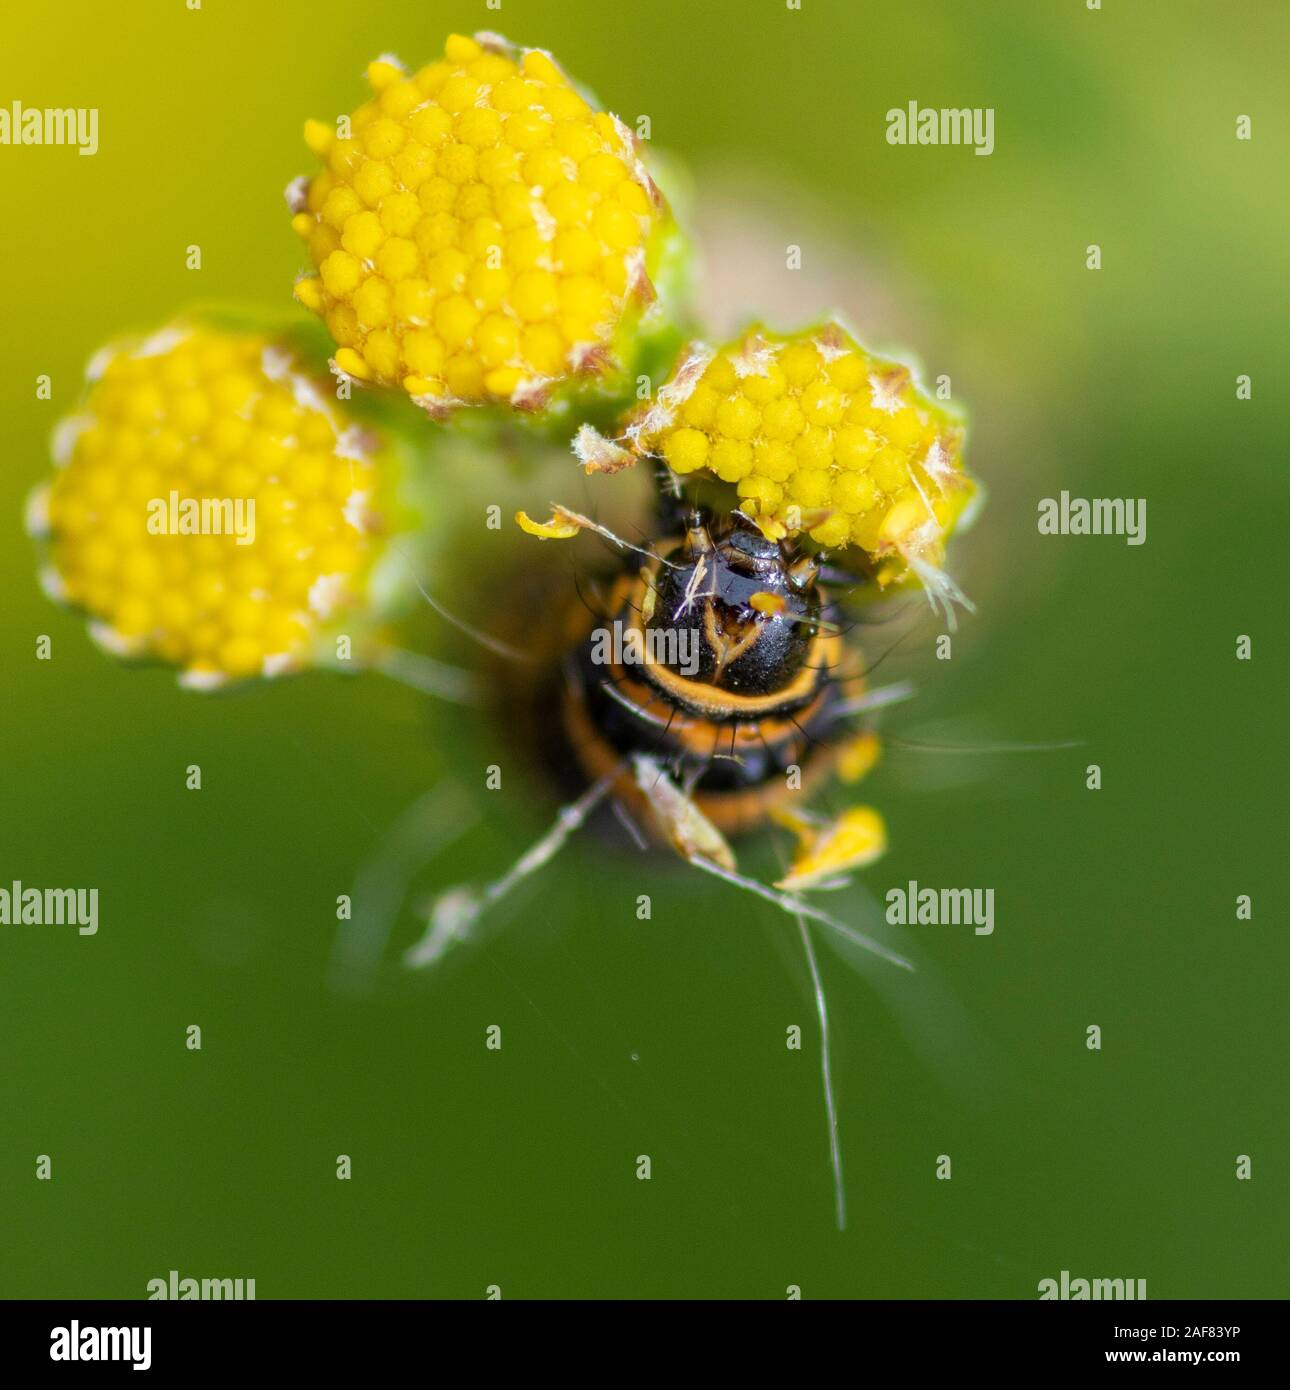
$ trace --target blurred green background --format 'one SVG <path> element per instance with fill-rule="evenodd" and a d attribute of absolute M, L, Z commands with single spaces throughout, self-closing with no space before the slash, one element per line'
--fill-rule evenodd
<path fill-rule="evenodd" d="M 0 927 L 0 1294 L 141 1297 L 157 1275 L 253 1277 L 261 1296 L 409 1296 L 724 1296 L 1033 1297 L 1042 1277 L 1144 1277 L 1150 1296 L 1287 1296 L 1286 1008 L 1283 586 L 1290 11 L 1283 5 L 1021 3 L 693 0 L 468 3 L 93 3 L 17 7 L 0 46 L 0 102 L 100 107 L 100 152 L 0 147 L 4 572 L 0 881 L 99 886 L 102 926 L 95 939 L 47 928 Z M 782 225 L 804 254 L 799 320 L 814 319 L 822 259 L 869 341 L 914 349 L 972 411 L 969 456 L 991 501 L 954 560 L 977 607 L 940 663 L 928 617 L 899 653 L 922 694 L 885 721 L 906 743 L 1084 742 L 1074 750 L 996 756 L 893 747 L 864 791 L 888 816 L 892 852 L 863 878 L 874 895 L 906 882 L 996 889 L 996 933 L 913 927 L 919 975 L 903 981 L 820 952 L 831 1003 L 851 1227 L 834 1231 L 813 1008 L 792 921 L 661 857 L 615 856 L 587 837 L 498 915 L 499 931 L 428 980 L 397 969 L 426 893 L 501 868 L 543 829 L 554 809 L 486 714 L 435 705 L 378 677 L 309 676 L 217 699 L 181 692 L 166 672 L 119 669 L 39 593 L 20 509 L 94 347 L 201 297 L 285 305 L 301 258 L 280 194 L 308 163 L 299 125 L 354 106 L 365 61 L 383 50 L 425 61 L 449 31 L 486 27 L 545 48 L 695 171 L 698 216 L 747 230 L 746 283 L 784 283 Z M 368 868 L 352 931 L 371 931 L 377 890 L 399 896 L 390 829 L 428 790 L 440 798 L 407 834 L 426 849 L 377 976 L 333 969 L 335 900 Z M 1148 541 L 1037 536 L 1035 503 L 1059 491 L 1148 498 Z M 887 146 L 885 110 L 908 103 L 996 108 L 996 152 Z M 458 576 L 505 574 L 524 540 L 484 531 L 452 564 Z M 859 889 L 829 903 L 857 923 L 875 910 Z M 507 767 L 506 793 L 483 791 L 484 765 Z M 203 271 L 184 270 L 187 243 L 203 245 Z M 203 765 L 204 791 L 183 790 L 191 762 Z M 1253 921 L 1235 920 L 1237 893 L 1253 895 Z M 35 1180 L 36 1154 L 53 1156 L 53 1181 Z M 639 892 L 653 894 L 653 921 L 635 920 Z M 35 375 L 48 372 L 55 399 L 35 400 Z"/>

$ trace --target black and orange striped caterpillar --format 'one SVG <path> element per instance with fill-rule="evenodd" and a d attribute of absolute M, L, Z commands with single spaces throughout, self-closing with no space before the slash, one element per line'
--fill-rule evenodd
<path fill-rule="evenodd" d="M 845 643 L 836 607 L 819 584 L 819 559 L 767 538 L 739 514 L 718 516 L 693 509 L 685 519 L 683 532 L 657 544 L 649 556 L 632 555 L 597 607 L 588 604 L 587 634 L 561 661 L 560 715 L 562 732 L 588 783 L 612 774 L 612 795 L 642 823 L 657 821 L 648 798 L 637 783 L 627 760 L 644 753 L 667 769 L 700 814 L 723 836 L 736 836 L 760 827 L 801 792 L 809 796 L 838 761 L 838 735 L 852 732 L 864 682 L 859 654 Z"/>

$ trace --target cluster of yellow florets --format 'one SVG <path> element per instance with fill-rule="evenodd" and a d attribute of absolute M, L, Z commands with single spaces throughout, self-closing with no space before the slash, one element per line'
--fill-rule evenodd
<path fill-rule="evenodd" d="M 869 356 L 839 325 L 831 324 L 818 331 L 791 336 L 775 336 L 757 328 L 714 354 L 695 349 L 686 355 L 678 372 L 627 430 L 638 451 L 661 456 L 678 475 L 706 470 L 736 487 L 743 511 L 774 539 L 806 531 L 816 542 L 835 549 L 855 544 L 871 554 L 939 562 L 943 541 L 971 494 L 972 484 L 961 463 L 962 425 L 916 388 L 909 368 Z"/>
<path fill-rule="evenodd" d="M 369 436 L 342 421 L 316 383 L 296 370 L 287 351 L 263 336 L 181 325 L 146 342 L 100 355 L 90 370 L 91 385 L 81 411 L 61 425 L 54 446 L 59 473 L 33 500 L 33 529 L 52 538 L 48 581 L 58 595 L 95 614 L 101 639 L 120 654 L 151 656 L 181 667 L 189 684 L 215 684 L 224 678 L 275 674 L 307 664 L 316 632 L 341 606 L 359 599 L 375 548 L 373 503 L 378 479 Z"/>
<path fill-rule="evenodd" d="M 296 296 L 324 319 L 337 345 L 336 366 L 354 378 L 401 386 L 432 409 L 499 399 L 526 408 L 541 407 L 552 385 L 571 375 L 593 375 L 610 367 L 618 325 L 653 297 L 647 266 L 650 242 L 664 215 L 662 201 L 637 159 L 633 136 L 615 117 L 594 111 L 549 55 L 455 35 L 447 39 L 443 58 L 409 77 L 393 60 L 379 59 L 367 69 L 374 96 L 350 117 L 348 135 L 316 120 L 306 123 L 306 140 L 326 166 L 306 187 L 295 188 L 296 226 L 319 273 L 297 282 Z"/>

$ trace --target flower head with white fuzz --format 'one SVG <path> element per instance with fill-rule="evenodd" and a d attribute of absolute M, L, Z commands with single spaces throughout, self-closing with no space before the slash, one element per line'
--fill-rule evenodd
<path fill-rule="evenodd" d="M 757 327 L 716 351 L 694 346 L 684 352 L 672 377 L 627 424 L 625 436 L 637 453 L 661 458 L 676 475 L 705 472 L 735 486 L 741 510 L 774 540 L 803 533 L 832 550 L 858 546 L 876 561 L 879 580 L 887 582 L 940 565 L 945 541 L 975 489 L 960 460 L 964 424 L 919 388 L 908 367 L 868 354 L 841 325 L 830 323 L 818 330 L 782 336 Z"/>

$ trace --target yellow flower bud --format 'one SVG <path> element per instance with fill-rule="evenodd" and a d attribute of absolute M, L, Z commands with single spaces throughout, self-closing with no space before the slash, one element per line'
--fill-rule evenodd
<path fill-rule="evenodd" d="M 944 543 L 975 489 L 961 462 L 963 423 L 916 385 L 908 368 L 865 352 L 842 326 L 832 322 L 817 330 L 781 336 L 757 327 L 713 353 L 692 347 L 683 352 L 672 378 L 626 424 L 635 452 L 663 459 L 677 474 L 703 469 L 735 487 L 744 509 L 768 535 L 791 536 L 805 530 L 819 544 L 836 550 L 855 544 L 877 558 L 880 583 L 902 578 L 912 569 L 925 576 L 942 561 Z"/>
<path fill-rule="evenodd" d="M 329 126 L 307 121 L 304 138 L 324 166 L 293 206 L 293 226 L 307 244 L 316 272 L 297 282 L 296 297 L 326 322 L 337 342 L 336 367 L 359 380 L 406 389 L 438 414 L 455 404 L 502 400 L 528 409 L 541 404 L 559 385 L 616 371 L 623 340 L 654 296 L 651 278 L 661 258 L 670 215 L 639 159 L 635 139 L 622 123 L 592 109 L 548 55 L 512 48 L 494 36 L 452 35 L 441 59 L 411 76 L 384 59 L 367 70 L 375 97 L 351 116 L 352 140 L 338 142 Z"/>
<path fill-rule="evenodd" d="M 154 658 L 179 667 L 187 683 L 210 686 L 231 678 L 278 674 L 311 664 L 320 635 L 340 614 L 365 607 L 371 569 L 380 549 L 380 510 L 390 494 L 389 459 L 375 452 L 378 441 L 342 413 L 326 381 L 308 377 L 285 345 L 259 333 L 232 331 L 196 322 L 172 326 L 144 342 L 119 346 L 96 357 L 88 391 L 78 413 L 61 425 L 54 440 L 58 472 L 40 494 L 34 530 L 48 537 L 48 574 L 59 595 L 89 612 L 104 643 L 119 654 Z"/>

